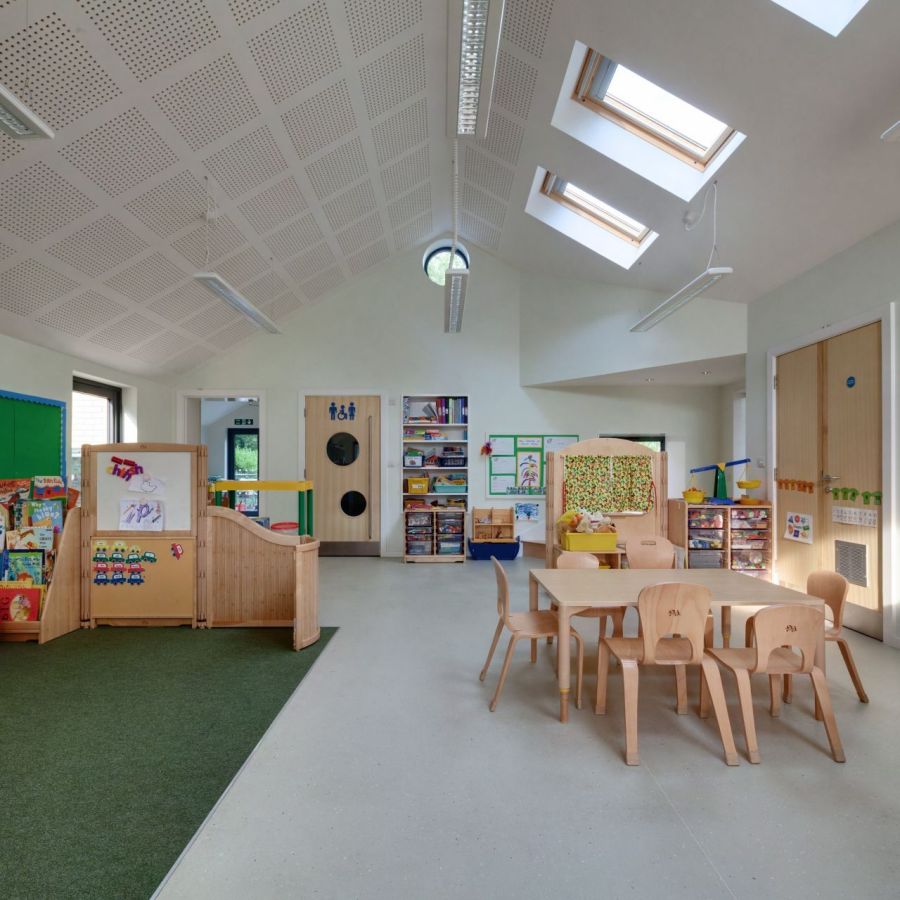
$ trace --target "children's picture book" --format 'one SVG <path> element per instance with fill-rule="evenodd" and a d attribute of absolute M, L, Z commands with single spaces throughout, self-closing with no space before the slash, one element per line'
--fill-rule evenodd
<path fill-rule="evenodd" d="M 64 499 L 67 494 L 67 487 L 63 477 L 56 475 L 41 476 L 37 475 L 33 478 L 32 485 L 31 498 L 35 500 Z"/>
<path fill-rule="evenodd" d="M 27 526 L 18 531 L 7 532 L 7 549 L 14 550 L 35 550 L 52 551 L 54 546 L 54 532 L 51 526 Z"/>
<path fill-rule="evenodd" d="M 120 499 L 120 507 L 119 530 L 126 531 L 163 531 L 165 527 L 163 501 L 148 498 Z"/>
<path fill-rule="evenodd" d="M 22 584 L 6 582 L 0 582 L 0 621 L 35 621 L 39 619 L 43 595 L 43 588 Z"/>
<path fill-rule="evenodd" d="M 31 479 L 28 478 L 20 479 L 0 479 L 0 503 L 10 509 L 19 501 L 25 500 L 29 498 L 31 489 Z"/>
<path fill-rule="evenodd" d="M 26 551 L 16 550 L 8 550 L 7 580 L 19 582 L 30 582 L 35 585 L 43 585 L 43 575 L 44 553 L 39 550 L 30 550 Z"/>
<path fill-rule="evenodd" d="M 44 500 L 40 501 L 32 500 L 25 503 L 25 525 L 52 528 L 55 533 L 61 532 L 63 527 L 63 500 Z"/>

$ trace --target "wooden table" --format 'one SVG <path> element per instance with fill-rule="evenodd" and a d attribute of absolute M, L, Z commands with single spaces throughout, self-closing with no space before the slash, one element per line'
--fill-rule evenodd
<path fill-rule="evenodd" d="M 529 602 L 531 610 L 538 610 L 539 588 L 543 587 L 558 605 L 559 635 L 569 634 L 571 616 L 584 609 L 636 606 L 639 593 L 644 587 L 662 582 L 677 582 L 703 585 L 711 590 L 713 608 L 737 606 L 761 606 L 791 604 L 810 605 L 824 610 L 824 602 L 819 598 L 730 570 L 679 569 L 675 570 L 641 569 L 597 570 L 554 569 L 531 569 L 529 576 Z M 560 696 L 560 721 L 568 721 L 568 700 L 570 685 L 570 641 L 558 640 L 558 676 Z M 815 664 L 825 671 L 824 625 L 817 643 Z M 537 642 L 532 640 L 532 660 L 536 660 Z"/>

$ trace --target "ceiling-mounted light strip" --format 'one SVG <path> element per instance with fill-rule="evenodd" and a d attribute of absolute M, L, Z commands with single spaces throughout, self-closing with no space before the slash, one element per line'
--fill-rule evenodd
<path fill-rule="evenodd" d="M 11 137 L 19 140 L 40 138 L 45 139 L 53 139 L 55 135 L 52 129 L 45 123 L 7 88 L 0 83 L 0 129 Z"/>
<path fill-rule="evenodd" d="M 504 0 L 448 0 L 448 134 L 452 137 L 474 137 L 483 138 L 486 134 L 504 11 Z"/>
<path fill-rule="evenodd" d="M 217 272 L 199 272 L 194 274 L 194 279 L 257 325 L 272 334 L 281 334 L 280 330 L 275 323 L 251 302 L 225 281 Z"/>
<path fill-rule="evenodd" d="M 711 287 L 722 278 L 733 273 L 733 268 L 720 266 L 718 267 L 709 267 L 702 273 L 662 303 L 630 329 L 631 332 L 643 332 L 649 330 L 693 299 Z"/>
<path fill-rule="evenodd" d="M 445 333 L 460 333 L 468 282 L 469 269 L 463 270 L 448 270 L 445 279 L 445 314 L 444 329 Z"/>

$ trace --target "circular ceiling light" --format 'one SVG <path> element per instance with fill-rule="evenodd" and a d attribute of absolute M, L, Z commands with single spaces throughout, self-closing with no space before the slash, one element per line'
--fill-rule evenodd
<path fill-rule="evenodd" d="M 423 257 L 423 269 L 430 280 L 439 286 L 444 287 L 446 273 L 450 266 L 452 250 L 452 242 L 446 239 L 441 239 L 428 247 Z M 457 243 L 455 257 L 453 261 L 453 270 L 469 269 L 469 253 L 462 244 Z"/>

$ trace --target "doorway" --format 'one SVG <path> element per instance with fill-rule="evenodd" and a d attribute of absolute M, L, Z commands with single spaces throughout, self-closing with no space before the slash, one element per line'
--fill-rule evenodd
<path fill-rule="evenodd" d="M 776 469 L 777 577 L 785 585 L 803 590 L 809 573 L 819 568 L 839 571 L 851 582 L 843 621 L 847 626 L 881 640 L 883 634 L 882 555 L 882 394 L 881 323 L 874 323 L 776 357 Z"/>
<path fill-rule="evenodd" d="M 231 427 L 227 429 L 226 454 L 227 476 L 228 480 L 247 481 L 259 481 L 259 460 L 260 456 L 259 431 L 258 427 Z M 259 491 L 235 491 L 235 509 L 249 516 L 259 516 Z"/>
<path fill-rule="evenodd" d="M 315 485 L 316 510 L 315 531 L 320 543 L 320 554 L 338 556 L 380 556 L 381 526 L 381 442 L 381 398 L 377 396 L 312 396 L 305 397 L 305 447 L 306 475 Z"/>

